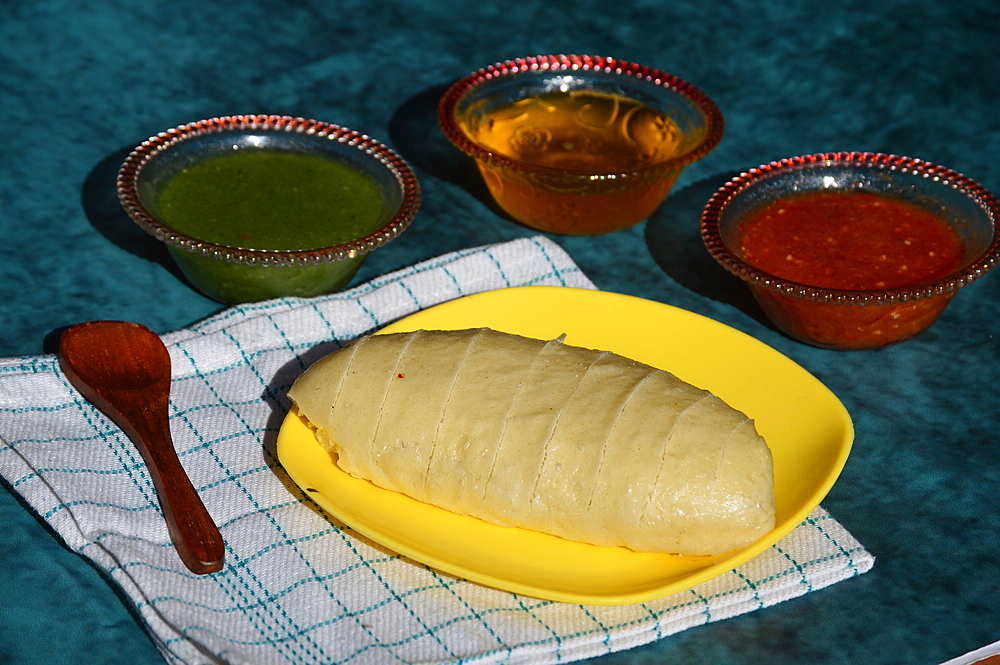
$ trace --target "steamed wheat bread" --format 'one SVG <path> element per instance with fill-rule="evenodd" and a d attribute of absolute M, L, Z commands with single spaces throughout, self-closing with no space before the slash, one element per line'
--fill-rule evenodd
<path fill-rule="evenodd" d="M 559 340 L 543 341 L 483 329 L 432 331 L 367 336 L 319 360 L 296 381 L 288 395 L 345 472 L 438 507 L 498 524 L 526 528 L 592 544 L 693 555 L 719 554 L 746 545 L 773 529 L 775 518 L 771 453 L 750 419 L 708 392 L 684 382 L 669 373 L 614 354 L 571 346 Z"/>

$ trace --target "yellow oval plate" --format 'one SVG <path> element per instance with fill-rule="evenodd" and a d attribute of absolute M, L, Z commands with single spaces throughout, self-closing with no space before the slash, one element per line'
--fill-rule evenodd
<path fill-rule="evenodd" d="M 293 481 L 329 513 L 373 541 L 432 568 L 494 588 L 555 601 L 606 605 L 642 602 L 684 590 L 727 571 L 762 552 L 800 524 L 828 493 L 846 462 L 853 439 L 853 424 L 847 411 L 833 393 L 801 366 L 754 338 L 708 318 L 661 303 L 613 293 L 563 287 L 530 286 L 490 291 L 450 301 L 404 318 L 379 332 L 484 327 L 549 340 L 565 333 L 568 344 L 611 351 L 669 371 L 688 382 L 711 391 L 752 418 L 773 452 L 778 525 L 765 537 L 743 549 L 712 557 L 689 557 L 583 544 L 532 531 L 502 527 L 440 509 L 343 473 L 294 409 L 286 417 L 277 440 L 278 457 Z"/>

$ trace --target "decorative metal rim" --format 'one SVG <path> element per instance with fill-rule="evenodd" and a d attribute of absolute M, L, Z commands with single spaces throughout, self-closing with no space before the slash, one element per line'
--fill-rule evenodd
<path fill-rule="evenodd" d="M 845 304 L 886 304 L 939 296 L 952 293 L 985 275 L 1000 262 L 1000 203 L 994 195 L 975 181 L 953 170 L 918 159 L 889 154 L 862 152 L 832 152 L 789 158 L 762 165 L 740 174 L 721 187 L 706 204 L 701 217 L 701 234 L 703 242 L 713 257 L 732 274 L 751 284 L 779 294 L 812 301 Z M 732 252 L 722 239 L 720 221 L 725 208 L 736 196 L 756 183 L 781 173 L 829 166 L 849 166 L 917 175 L 961 191 L 988 213 L 993 225 L 992 242 L 974 261 L 957 273 L 925 284 L 884 290 L 855 291 L 820 288 L 788 281 L 761 271 Z"/>
<path fill-rule="evenodd" d="M 556 176 L 577 176 L 581 178 L 602 179 L 631 177 L 660 171 L 673 172 L 705 156 L 720 142 L 724 129 L 724 121 L 718 106 L 703 92 L 680 78 L 659 70 L 608 57 L 557 54 L 526 57 L 500 62 L 480 69 L 455 82 L 443 95 L 438 106 L 438 122 L 448 139 L 464 152 L 472 157 L 505 169 Z M 699 107 L 705 117 L 707 129 L 704 139 L 694 148 L 685 154 L 656 164 L 626 172 L 612 172 L 589 174 L 522 162 L 485 149 L 467 138 L 457 125 L 453 114 L 461 96 L 482 82 L 500 77 L 535 71 L 599 71 L 642 79 L 680 94 Z"/>
<path fill-rule="evenodd" d="M 116 184 L 119 200 L 132 220 L 149 233 L 163 242 L 191 253 L 228 262 L 266 266 L 295 266 L 314 265 L 353 258 L 370 252 L 398 236 L 412 221 L 420 205 L 421 191 L 416 177 L 407 163 L 393 150 L 364 134 L 330 123 L 296 117 L 272 115 L 237 115 L 207 119 L 182 125 L 150 137 L 130 153 L 119 170 Z M 150 214 L 139 199 L 137 185 L 143 168 L 156 155 L 183 141 L 202 135 L 245 130 L 307 134 L 344 143 L 380 161 L 395 176 L 403 194 L 401 206 L 394 216 L 379 228 L 360 238 L 330 247 L 305 250 L 264 250 L 230 246 L 204 241 L 176 230 Z"/>

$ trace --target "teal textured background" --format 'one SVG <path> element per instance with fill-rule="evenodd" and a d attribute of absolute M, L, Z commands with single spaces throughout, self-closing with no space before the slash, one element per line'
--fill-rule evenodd
<path fill-rule="evenodd" d="M 354 283 L 454 249 L 532 234 L 496 212 L 469 163 L 447 144 L 433 118 L 436 101 L 448 83 L 481 66 L 516 56 L 561 52 L 612 56 L 669 71 L 700 87 L 721 106 L 727 131 L 717 150 L 686 170 L 665 203 L 647 222 L 614 234 L 584 238 L 554 237 L 600 288 L 655 299 L 705 314 L 754 335 L 806 366 L 838 394 L 853 415 L 858 434 L 848 468 L 823 505 L 878 557 L 872 572 L 814 594 L 595 661 L 602 664 L 937 663 L 1000 638 L 1000 509 L 997 440 L 1000 427 L 1000 277 L 994 274 L 962 291 L 937 324 L 909 343 L 879 351 L 842 353 L 807 348 L 771 330 L 741 285 L 715 266 L 699 244 L 696 221 L 706 200 L 730 175 L 773 159 L 834 150 L 882 151 L 922 158 L 957 170 L 1000 193 L 1000 9 L 995 2 L 772 0 L 595 2 L 345 1 L 149 2 L 0 1 L 0 315 L 0 356 L 50 353 L 59 328 L 88 319 L 130 319 L 167 333 L 221 309 L 183 282 L 161 248 L 128 222 L 114 197 L 114 174 L 130 148 L 150 135 L 185 122 L 238 112 L 299 115 L 359 129 L 396 148 L 415 168 L 424 189 L 423 205 L 413 227 L 365 263 Z M 0 491 L 0 663 L 157 663 L 161 657 L 110 584 L 59 542 L 8 486 Z"/>

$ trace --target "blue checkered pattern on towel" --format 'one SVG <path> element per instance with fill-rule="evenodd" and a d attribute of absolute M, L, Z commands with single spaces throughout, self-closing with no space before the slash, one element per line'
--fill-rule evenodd
<path fill-rule="evenodd" d="M 329 518 L 285 476 L 273 452 L 276 432 L 288 407 L 285 391 L 310 361 L 349 340 L 413 312 L 456 297 L 490 289 L 536 284 L 594 288 L 569 257 L 553 242 L 536 237 L 451 254 L 384 277 L 344 293 L 306 300 L 287 299 L 231 308 L 188 329 L 164 335 L 174 362 L 170 419 L 179 456 L 227 542 L 226 567 L 216 575 L 194 576 L 185 569 L 171 546 L 149 475 L 137 451 L 118 429 L 70 388 L 52 355 L 0 360 L 0 473 L 74 550 L 106 571 L 133 603 L 170 663 L 323 664 L 346 663 L 533 663 L 566 662 L 635 646 L 687 628 L 771 605 L 869 570 L 873 559 L 845 529 L 820 508 L 781 542 L 738 569 L 682 593 L 650 603 L 613 607 L 582 606 L 548 602 L 477 586 L 399 558 Z"/>

